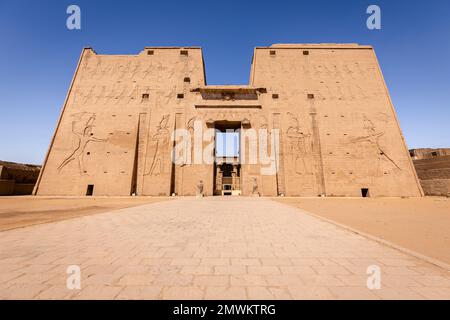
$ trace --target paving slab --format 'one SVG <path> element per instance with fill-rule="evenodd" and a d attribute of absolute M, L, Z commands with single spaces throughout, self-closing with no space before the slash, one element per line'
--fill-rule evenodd
<path fill-rule="evenodd" d="M 427 262 L 344 229 L 310 215 L 306 211 L 263 198 L 194 198 L 186 197 L 172 201 L 160 202 L 67 220 L 0 232 L 0 299 L 450 299 L 450 275 L 448 271 Z M 369 266 L 377 266 L 380 271 L 380 289 L 370 290 L 367 285 Z M 67 271 L 69 266 L 78 266 L 81 273 L 79 289 L 67 285 L 76 274 Z"/>

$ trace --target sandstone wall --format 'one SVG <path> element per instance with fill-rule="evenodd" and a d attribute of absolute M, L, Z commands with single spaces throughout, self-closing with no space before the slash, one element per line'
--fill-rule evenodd
<path fill-rule="evenodd" d="M 32 194 L 36 181 L 39 175 L 40 170 L 40 166 L 25 164 L 16 163 L 3 161 L 0 161 L 0 195 L 4 196 L 7 195 L 28 195 Z"/>
<path fill-rule="evenodd" d="M 419 152 L 419 160 L 414 160 L 414 164 L 419 178 L 424 191 L 425 195 L 436 196 L 450 196 L 450 156 L 446 156 L 444 151 L 440 153 L 445 155 L 443 156 L 432 156 L 431 153 L 436 149 L 425 149 L 429 151 L 421 157 Z M 447 149 L 439 149 L 442 150 L 449 150 Z"/>
<path fill-rule="evenodd" d="M 435 149 L 431 148 L 423 148 L 419 149 L 414 149 L 410 150 L 410 156 L 415 160 L 427 159 L 432 158 L 450 156 L 450 148 L 439 148 Z"/>
<path fill-rule="evenodd" d="M 435 179 L 433 180 L 422 180 L 420 181 L 425 195 L 430 196 L 450 196 L 450 179 Z"/>
<path fill-rule="evenodd" d="M 279 98 L 267 105 L 272 117 L 280 117 L 283 124 L 283 159 L 285 171 L 280 180 L 285 186 L 287 196 L 312 196 L 323 193 L 329 196 L 361 196 L 361 188 L 368 188 L 371 196 L 421 196 L 421 190 L 402 136 L 391 101 L 374 52 L 371 47 L 353 46 L 290 46 L 282 45 L 269 48 L 260 48 L 255 51 L 252 78 L 252 85 L 267 87 L 269 94 L 278 94 Z"/>
<path fill-rule="evenodd" d="M 0 196 L 14 195 L 14 188 L 15 184 L 14 180 L 0 180 Z"/>
<path fill-rule="evenodd" d="M 201 129 L 206 130 L 216 123 L 241 123 L 243 140 L 251 130 L 268 129 L 270 138 L 278 128 L 281 133 L 279 147 L 269 147 L 269 152 L 278 151 L 276 174 L 263 174 L 264 164 L 242 164 L 241 177 L 243 195 L 252 194 L 255 180 L 261 194 L 267 196 L 285 195 L 290 196 L 361 196 L 361 189 L 369 189 L 370 196 L 420 196 L 422 192 L 405 145 L 376 57 L 371 47 L 352 45 L 276 45 L 271 47 L 255 48 L 249 86 L 207 86 L 201 49 L 193 47 L 147 48 L 136 56 L 100 55 L 87 48 L 83 52 L 35 192 L 41 195 L 85 195 L 89 185 L 94 186 L 94 195 L 194 195 L 199 181 L 203 181 L 206 195 L 213 195 L 214 165 L 206 163 L 183 165 L 175 165 L 171 163 L 172 148 L 171 135 L 174 129 L 192 130 L 196 120 L 201 121 Z M 209 141 L 202 141 L 203 146 L 207 146 Z M 248 158 L 247 149 L 242 153 Z"/>
<path fill-rule="evenodd" d="M 186 109 L 189 104 L 189 87 L 204 84 L 203 60 L 200 49 L 190 48 L 188 55 L 180 54 L 180 48 L 168 48 L 152 49 L 148 48 L 136 56 L 97 55 L 92 49 L 85 49 L 82 54 L 46 163 L 36 194 L 57 195 L 85 195 L 87 185 L 95 185 L 95 195 L 129 195 L 133 193 L 144 195 L 169 195 L 171 187 L 170 135 L 173 131 L 178 112 L 184 116 L 190 111 Z M 137 172 L 137 178 L 133 179 L 133 172 Z M 184 93 L 186 97 L 182 99 L 178 96 Z M 191 82 L 185 82 L 187 76 Z"/>

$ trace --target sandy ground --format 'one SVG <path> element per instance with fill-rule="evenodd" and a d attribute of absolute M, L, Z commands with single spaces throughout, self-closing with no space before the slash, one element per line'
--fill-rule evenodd
<path fill-rule="evenodd" d="M 157 197 L 148 198 L 146 197 L 115 197 L 69 198 L 47 197 L 38 197 L 24 196 L 22 197 L 0 197 L 0 231 L 8 230 L 38 224 L 68 219 L 88 215 L 110 211 L 116 209 L 131 207 L 170 199 L 171 198 Z"/>
<path fill-rule="evenodd" d="M 285 198 L 276 200 L 302 209 L 388 241 L 414 251 L 450 264 L 450 199 L 428 197 L 430 198 L 411 198 L 405 199 L 397 198 L 363 199 L 331 198 Z"/>

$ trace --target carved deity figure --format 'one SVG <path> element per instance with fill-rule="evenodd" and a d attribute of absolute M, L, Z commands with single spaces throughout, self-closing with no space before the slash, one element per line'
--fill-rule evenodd
<path fill-rule="evenodd" d="M 156 134 L 154 134 L 152 138 L 155 144 L 155 149 L 151 166 L 149 172 L 145 175 L 154 175 L 156 176 L 161 174 L 164 172 L 165 152 L 169 144 L 169 130 L 167 129 L 168 125 L 169 115 L 164 115 L 157 128 L 158 128 Z"/>
<path fill-rule="evenodd" d="M 187 128 L 189 135 L 186 140 L 185 153 L 185 160 L 183 166 L 190 165 L 193 163 L 194 148 L 195 142 L 195 121 L 197 121 L 196 117 L 193 117 L 188 121 Z"/>
<path fill-rule="evenodd" d="M 310 139 L 311 134 L 305 134 L 301 131 L 298 118 L 289 112 L 288 114 L 291 118 L 291 126 L 287 129 L 288 147 L 291 162 L 294 166 L 296 174 L 304 174 L 310 172 L 309 167 L 306 160 L 307 155 L 311 153 L 311 149 L 309 145 Z"/>

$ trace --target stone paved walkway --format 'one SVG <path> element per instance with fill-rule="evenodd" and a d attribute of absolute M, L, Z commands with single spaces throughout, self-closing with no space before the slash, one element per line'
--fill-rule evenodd
<path fill-rule="evenodd" d="M 157 203 L 69 220 L 24 228 L 0 233 L 0 298 L 39 299 L 132 299 L 379 299 L 450 299 L 450 276 L 449 272 L 313 217 L 298 209 L 266 199 L 254 198 L 183 198 L 177 200 Z M 382 290 L 368 290 L 366 283 L 367 277 L 366 270 L 369 265 L 377 265 L 381 268 Z M 68 265 L 79 265 L 81 269 L 81 290 L 68 290 L 66 286 Z"/>

